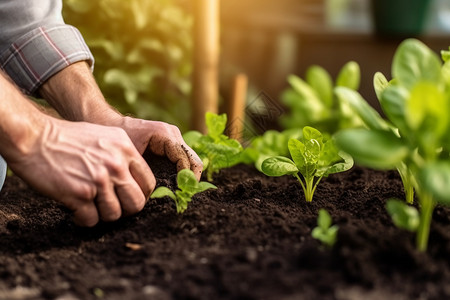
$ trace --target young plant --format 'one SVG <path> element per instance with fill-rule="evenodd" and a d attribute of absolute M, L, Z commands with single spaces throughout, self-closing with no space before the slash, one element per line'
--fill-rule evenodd
<path fill-rule="evenodd" d="M 298 179 L 303 189 L 306 201 L 311 203 L 315 191 L 321 179 L 331 174 L 345 171 L 349 169 L 353 166 L 353 160 L 350 156 L 343 152 L 338 150 L 333 139 L 325 137 L 321 132 L 314 128 L 307 126 L 303 128 L 303 136 L 300 140 L 291 138 L 288 143 L 288 147 L 292 160 L 283 156 L 276 156 L 268 158 L 264 160 L 261 167 L 264 174 L 271 176 L 275 176 L 292 175 Z"/>
<path fill-rule="evenodd" d="M 319 212 L 317 222 L 318 226 L 313 229 L 311 233 L 312 237 L 318 240 L 323 244 L 330 248 L 332 248 L 335 243 L 337 239 L 338 225 L 332 225 L 332 220 L 330 214 L 324 209 L 320 209 Z"/>
<path fill-rule="evenodd" d="M 308 125 L 318 129 L 323 132 L 333 133 L 343 128 L 352 128 L 361 125 L 361 121 L 358 116 L 353 113 L 350 107 L 343 102 L 333 94 L 334 87 L 346 87 L 352 90 L 358 90 L 360 83 L 360 69 L 358 64 L 354 61 L 350 61 L 343 66 L 334 82 L 328 72 L 322 67 L 315 65 L 308 68 L 305 75 L 305 80 L 295 75 L 290 75 L 287 79 L 290 86 L 282 93 L 281 98 L 282 103 L 289 109 L 289 112 L 280 118 L 281 126 L 286 129 L 301 128 Z"/>
<path fill-rule="evenodd" d="M 413 39 L 408 39 L 401 43 L 395 54 L 392 66 L 393 79 L 389 82 L 380 74 L 376 75 L 383 87 L 376 92 L 379 94 L 381 106 L 390 123 L 396 128 L 395 132 L 378 129 L 351 129 L 340 132 L 336 137 L 338 144 L 343 150 L 352 155 L 357 163 L 381 169 L 388 169 L 396 167 L 403 163 L 406 169 L 410 172 L 419 202 L 419 225 L 415 226 L 409 226 L 409 230 L 416 230 L 416 246 L 419 251 L 426 251 L 433 210 L 438 203 L 450 205 L 450 116 L 449 112 L 450 104 L 450 61 L 445 61 L 444 65 L 435 53 L 420 41 Z M 410 215 L 403 206 L 403 215 Z M 447 59 L 444 52 L 443 59 Z"/>
<path fill-rule="evenodd" d="M 230 167 L 239 163 L 244 159 L 242 155 L 243 148 L 239 141 L 230 138 L 224 134 L 226 128 L 227 120 L 226 114 L 219 115 L 209 112 L 205 113 L 205 119 L 207 130 L 207 134 L 205 135 L 197 131 L 190 131 L 184 134 L 183 137 L 187 144 L 199 155 L 203 162 L 208 182 L 213 180 L 213 175 L 221 170 L 221 169 Z"/>
<path fill-rule="evenodd" d="M 198 182 L 194 174 L 191 170 L 187 169 L 183 169 L 178 172 L 177 176 L 177 180 L 178 190 L 175 191 L 175 193 L 166 187 L 159 187 L 155 189 L 151 196 L 152 199 L 157 198 L 161 198 L 167 196 L 175 201 L 177 213 L 182 213 L 188 208 L 188 203 L 192 201 L 192 197 L 198 193 L 202 192 L 208 189 L 214 189 L 218 187 L 208 182 Z"/>

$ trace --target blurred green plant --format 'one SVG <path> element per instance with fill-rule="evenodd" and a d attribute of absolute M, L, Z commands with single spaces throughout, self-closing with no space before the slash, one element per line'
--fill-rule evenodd
<path fill-rule="evenodd" d="M 191 30 L 192 26 L 192 17 L 174 0 L 131 0 L 127 1 L 111 0 L 64 0 L 63 15 L 67 23 L 76 26 L 83 35 L 96 60 L 94 75 L 107 100 L 122 113 L 146 119 L 160 120 L 179 126 L 182 131 L 186 130 L 190 117 L 189 97 L 191 90 L 190 76 L 192 68 L 191 60 L 192 46 Z"/>
<path fill-rule="evenodd" d="M 345 103 L 340 101 L 333 92 L 335 87 L 346 87 L 352 90 L 358 90 L 360 85 L 360 66 L 354 61 L 349 61 L 341 68 L 334 83 L 329 73 L 324 68 L 317 65 L 313 65 L 306 70 L 305 80 L 295 75 L 289 75 L 287 79 L 290 87 L 283 91 L 281 98 L 282 103 L 288 108 L 288 112 L 280 118 L 280 124 L 284 129 L 301 128 L 308 126 L 312 126 L 322 132 L 334 133 L 341 129 L 364 126 L 358 115 L 353 112 L 352 108 Z"/>

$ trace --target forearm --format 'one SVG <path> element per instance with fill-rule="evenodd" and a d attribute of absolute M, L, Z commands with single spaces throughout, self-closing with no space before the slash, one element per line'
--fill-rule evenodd
<path fill-rule="evenodd" d="M 1 117 L 0 126 L 0 154 L 8 161 L 13 161 L 30 152 L 36 140 L 42 133 L 48 124 L 49 118 L 40 111 L 30 102 L 6 76 L 3 72 L 0 71 L 0 113 Z"/>
<path fill-rule="evenodd" d="M 39 90 L 39 94 L 53 107 L 54 107 L 61 116 L 65 119 L 73 121 L 83 121 L 105 125 L 114 125 L 118 126 L 122 118 L 120 114 L 107 103 L 94 78 L 88 66 L 85 62 L 78 62 L 67 67 L 53 76 L 43 84 Z"/>

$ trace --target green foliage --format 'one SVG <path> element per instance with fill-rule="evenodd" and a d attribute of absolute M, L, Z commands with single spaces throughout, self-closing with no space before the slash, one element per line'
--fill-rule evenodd
<path fill-rule="evenodd" d="M 251 141 L 250 145 L 244 149 L 245 154 L 258 170 L 262 172 L 261 166 L 263 161 L 268 158 L 274 156 L 290 156 L 288 148 L 288 142 L 290 138 L 300 138 L 300 133 L 297 129 L 293 130 L 292 129 L 280 132 L 275 130 L 270 130 L 266 131 L 263 135 L 255 137 Z"/>
<path fill-rule="evenodd" d="M 308 68 L 304 80 L 295 75 L 289 75 L 287 80 L 291 86 L 283 92 L 281 98 L 283 104 L 289 109 L 290 112 L 280 118 L 281 125 L 286 129 L 299 128 L 306 126 L 312 126 L 323 132 L 334 133 L 340 129 L 357 127 L 362 125 L 361 120 L 356 116 L 348 105 L 333 94 L 334 87 L 346 87 L 353 90 L 358 90 L 360 83 L 360 69 L 358 64 L 354 61 L 350 61 L 342 67 L 334 84 L 328 72 L 322 67 L 315 65 Z"/>
<path fill-rule="evenodd" d="M 165 121 L 179 126 L 182 130 L 186 129 L 190 117 L 189 102 L 189 97 L 191 89 L 190 76 L 192 67 L 191 62 L 192 41 L 191 36 L 192 21 L 190 16 L 186 13 L 176 4 L 176 0 L 132 0 L 128 1 L 108 0 L 93 1 L 89 0 L 64 0 L 63 14 L 66 22 L 79 28 L 96 59 L 94 75 L 107 100 L 125 114 L 132 114 L 141 118 Z"/>
<path fill-rule="evenodd" d="M 275 176 L 292 175 L 298 179 L 303 189 L 306 201 L 311 202 L 315 191 L 321 179 L 331 174 L 345 171 L 349 169 L 353 166 L 353 161 L 351 157 L 337 148 L 333 139 L 329 138 L 316 129 L 308 126 L 303 127 L 303 135 L 301 140 L 291 138 L 288 142 L 288 149 L 292 159 L 282 156 L 276 156 L 265 159 L 262 164 L 261 168 L 264 174 L 271 176 Z M 302 174 L 302 179 L 298 174 Z"/>
<path fill-rule="evenodd" d="M 419 225 L 420 220 L 419 213 L 417 209 L 405 203 L 405 202 L 394 199 L 387 200 L 386 208 L 392 219 L 394 223 L 397 227 L 405 229 L 409 231 L 415 232 Z"/>
<path fill-rule="evenodd" d="M 244 161 L 243 148 L 239 141 L 230 138 L 224 134 L 226 128 L 227 120 L 226 114 L 218 115 L 214 113 L 208 112 L 205 115 L 205 119 L 207 130 L 207 134 L 204 135 L 197 131 L 189 131 L 184 134 L 183 137 L 187 144 L 199 155 L 203 162 L 208 181 L 213 181 L 213 175 L 221 170 L 221 169 L 230 167 L 242 162 Z"/>
<path fill-rule="evenodd" d="M 202 192 L 208 189 L 214 189 L 217 187 L 210 183 L 202 181 L 198 182 L 192 170 L 184 169 L 178 172 L 177 177 L 178 190 L 175 191 L 175 193 L 166 187 L 159 187 L 155 189 L 151 196 L 152 199 L 157 198 L 161 198 L 167 196 L 174 200 L 176 204 L 177 213 L 182 213 L 188 208 L 188 203 L 192 201 L 192 197 L 198 193 Z"/>
<path fill-rule="evenodd" d="M 317 224 L 318 226 L 313 229 L 311 234 L 313 238 L 317 239 L 323 244 L 330 248 L 334 245 L 337 239 L 338 225 L 332 225 L 332 220 L 330 214 L 324 209 L 320 209 L 318 215 Z"/>
<path fill-rule="evenodd" d="M 374 118 L 371 122 L 369 117 L 363 118 L 370 129 L 351 129 L 338 133 L 336 137 L 338 145 L 345 151 L 354 157 L 356 162 L 372 167 L 383 169 L 398 168 L 405 186 L 409 185 L 415 188 L 420 204 L 420 220 L 417 226 L 417 248 L 422 251 L 426 250 L 432 213 L 436 203 L 450 204 L 450 162 L 449 155 L 450 119 L 449 115 L 450 101 L 450 81 L 449 62 L 442 63 L 437 54 L 420 41 L 413 39 L 408 39 L 401 43 L 395 54 L 392 65 L 392 73 L 394 77 L 389 83 L 381 73 L 377 73 L 374 79 L 375 89 L 388 122 L 380 121 L 380 117 Z M 402 219 L 411 212 L 397 213 L 393 215 L 397 218 L 396 224 L 404 224 L 397 219 Z M 415 227 L 400 225 L 411 230 Z M 443 59 L 448 59 L 445 51 Z M 405 207 L 400 208 L 405 211 Z"/>

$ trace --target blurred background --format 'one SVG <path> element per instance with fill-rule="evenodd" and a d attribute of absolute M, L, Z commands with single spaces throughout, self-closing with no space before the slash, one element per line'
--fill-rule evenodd
<path fill-rule="evenodd" d="M 333 78 L 347 61 L 356 61 L 361 69 L 361 83 L 359 91 L 375 108 L 379 109 L 373 88 L 372 79 L 375 72 L 382 71 L 389 79 L 392 57 L 399 43 L 407 37 L 417 37 L 437 52 L 450 46 L 450 1 L 446 0 L 224 0 L 219 2 L 219 44 L 218 89 L 220 110 L 230 96 L 233 76 L 243 72 L 248 78 L 247 104 L 263 94 L 272 101 L 278 102 L 283 91 L 288 87 L 287 76 L 291 73 L 303 78 L 306 69 L 313 64 L 324 67 Z M 165 121 L 179 126 L 183 132 L 191 128 L 192 79 L 194 42 L 192 32 L 196 14 L 194 0 L 64 0 L 64 15 L 66 22 L 79 28 L 95 56 L 96 62 L 94 74 L 108 101 L 123 113 L 143 118 Z M 268 127 L 277 127 L 277 119 L 266 123 Z"/>

